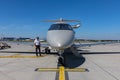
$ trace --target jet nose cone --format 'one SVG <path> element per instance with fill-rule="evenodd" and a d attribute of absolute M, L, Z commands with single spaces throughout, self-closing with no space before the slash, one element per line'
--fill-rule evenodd
<path fill-rule="evenodd" d="M 62 44 L 58 43 L 58 47 L 61 47 L 61 45 Z"/>
<path fill-rule="evenodd" d="M 58 42 L 57 44 L 56 42 L 57 47 L 64 47 L 68 45 L 69 44 L 63 43 Z"/>
<path fill-rule="evenodd" d="M 59 48 L 65 48 L 69 47 L 72 43 L 74 39 L 74 32 L 73 31 L 69 31 L 63 30 L 64 31 L 59 30 L 57 31 L 50 31 L 48 32 L 47 41 L 52 47 Z"/>
<path fill-rule="evenodd" d="M 72 42 L 72 40 L 67 40 L 61 41 L 63 40 L 59 41 L 56 41 L 55 43 L 56 47 L 61 48 L 65 48 L 70 46 Z"/>

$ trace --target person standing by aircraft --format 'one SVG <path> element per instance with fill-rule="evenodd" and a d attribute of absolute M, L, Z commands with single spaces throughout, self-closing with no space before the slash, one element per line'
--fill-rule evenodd
<path fill-rule="evenodd" d="M 36 39 L 34 41 L 35 48 L 36 52 L 36 56 L 38 56 L 39 53 L 39 56 L 41 56 L 41 48 L 40 50 L 41 45 L 40 42 L 39 37 L 36 37 Z M 39 51 L 40 52 L 38 52 L 38 51 Z"/>

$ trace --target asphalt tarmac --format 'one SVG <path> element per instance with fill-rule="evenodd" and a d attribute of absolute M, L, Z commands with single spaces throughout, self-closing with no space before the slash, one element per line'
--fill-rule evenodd
<path fill-rule="evenodd" d="M 58 56 L 55 54 L 42 54 L 42 56 L 40 57 L 36 57 L 35 55 L 34 48 L 34 47 L 30 45 L 26 45 L 20 44 L 19 45 L 15 44 L 11 44 L 12 46 L 12 48 L 3 50 L 0 50 L 0 80 L 58 80 L 59 74 L 59 72 L 57 71 L 34 71 L 38 68 L 45 68 L 49 69 L 54 68 L 54 69 L 58 68 L 58 61 L 57 63 Z M 80 48 L 83 50 L 81 56 L 82 57 L 77 57 L 70 53 L 65 54 L 66 60 L 66 68 L 72 69 L 81 68 L 85 68 L 89 70 L 90 71 L 82 72 L 77 71 L 73 72 L 69 71 L 65 71 L 65 80 L 120 80 L 120 48 L 120 44 L 110 44 L 106 45 L 95 45 L 95 46 Z M 24 58 L 19 56 L 26 56 Z M 19 57 L 12 57 L 14 56 L 18 56 Z M 30 56 L 34 56 L 34 57 L 31 58 Z M 87 51 L 87 53 L 83 53 L 86 51 Z M 3 57 L 3 56 L 7 56 L 8 57 Z M 114 50 L 111 50 L 112 49 Z"/>

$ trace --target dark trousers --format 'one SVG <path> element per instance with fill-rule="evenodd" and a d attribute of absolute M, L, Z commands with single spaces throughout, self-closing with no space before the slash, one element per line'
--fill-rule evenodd
<path fill-rule="evenodd" d="M 38 56 L 38 53 L 41 57 L 41 53 L 40 46 L 38 45 L 36 45 L 36 56 Z"/>

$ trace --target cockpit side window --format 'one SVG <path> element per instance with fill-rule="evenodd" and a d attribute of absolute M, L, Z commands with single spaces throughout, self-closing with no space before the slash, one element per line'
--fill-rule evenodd
<path fill-rule="evenodd" d="M 50 28 L 48 29 L 51 30 L 73 30 L 72 27 L 68 24 L 52 24 Z"/>

